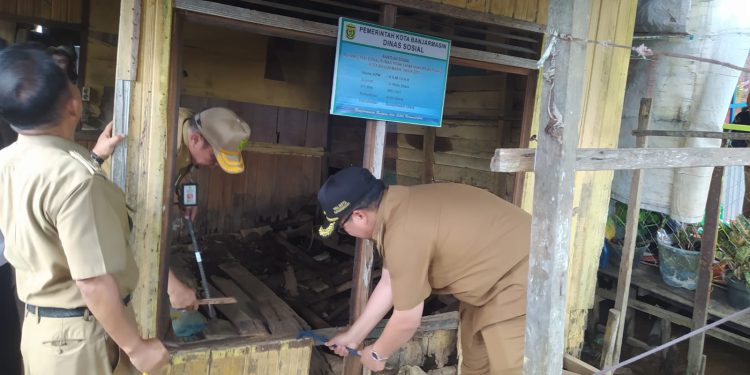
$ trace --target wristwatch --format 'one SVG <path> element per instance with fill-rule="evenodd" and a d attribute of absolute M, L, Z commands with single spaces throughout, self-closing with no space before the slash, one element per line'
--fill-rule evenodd
<path fill-rule="evenodd" d="M 380 361 L 380 362 L 387 361 L 389 357 L 381 357 L 373 348 L 371 351 L 371 356 L 373 360 Z"/>
<path fill-rule="evenodd" d="M 104 163 L 104 159 L 100 157 L 100 156 L 93 152 L 92 151 L 90 155 L 93 161 L 94 160 L 100 166 Z"/>

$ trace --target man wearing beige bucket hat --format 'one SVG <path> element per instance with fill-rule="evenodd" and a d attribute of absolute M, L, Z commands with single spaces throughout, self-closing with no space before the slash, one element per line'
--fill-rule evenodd
<path fill-rule="evenodd" d="M 187 108 L 179 108 L 176 160 L 175 163 L 176 177 L 174 181 L 175 193 L 180 194 L 180 185 L 190 179 L 190 173 L 198 167 L 212 167 L 218 164 L 226 173 L 237 174 L 244 172 L 244 161 L 242 155 L 242 151 L 248 144 L 251 131 L 250 126 L 232 111 L 222 107 L 212 107 L 196 113 Z M 168 283 L 168 293 L 172 307 L 179 309 L 195 309 L 197 305 L 196 295 L 194 290 L 179 280 L 170 269 Z M 103 148 L 102 155 L 93 155 L 100 163 L 110 155 L 118 141 L 113 141 L 106 137 L 100 139 L 94 148 L 94 152 Z M 181 208 L 183 217 L 194 220 L 197 213 L 197 206 L 185 206 Z M 106 143 L 112 147 L 98 147 Z"/>

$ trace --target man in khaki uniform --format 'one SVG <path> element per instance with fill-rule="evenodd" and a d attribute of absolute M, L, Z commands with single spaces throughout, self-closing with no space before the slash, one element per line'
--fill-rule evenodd
<path fill-rule="evenodd" d="M 145 340 L 140 337 L 133 315 L 126 306 L 137 281 L 137 270 L 127 239 L 129 230 L 124 194 L 103 176 L 87 150 L 72 141 L 81 113 L 82 103 L 78 90 L 45 52 L 27 48 L 21 45 L 0 52 L 0 114 L 19 134 L 18 141 L 0 152 L 0 230 L 5 236 L 7 258 L 16 270 L 16 281 L 20 299 L 27 304 L 27 315 L 23 325 L 21 349 L 26 374 L 111 374 L 120 360 L 118 353 L 124 352 L 138 370 L 156 373 L 168 358 L 168 353 L 158 339 Z"/>
<path fill-rule="evenodd" d="M 482 189 L 460 184 L 437 184 L 387 187 L 363 168 L 353 167 L 343 170 L 328 179 L 319 192 L 318 197 L 328 223 L 320 229 L 321 236 L 326 237 L 338 228 L 357 238 L 372 240 L 383 259 L 383 270 L 381 279 L 372 294 L 361 317 L 345 332 L 333 337 L 328 344 L 340 355 L 347 355 L 346 347 L 358 348 L 366 336 L 393 306 L 394 311 L 379 340 L 360 351 L 363 366 L 375 371 L 382 370 L 388 357 L 409 340 L 420 325 L 424 301 L 431 293 L 452 294 L 461 302 L 461 341 L 463 357 L 462 374 L 521 374 L 524 339 L 530 224 L 530 215 L 509 203 Z"/>

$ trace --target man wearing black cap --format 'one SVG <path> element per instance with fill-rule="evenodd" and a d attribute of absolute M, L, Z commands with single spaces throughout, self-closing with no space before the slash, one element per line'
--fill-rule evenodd
<path fill-rule="evenodd" d="M 424 301 L 430 294 L 453 294 L 461 303 L 461 341 L 463 353 L 462 374 L 520 374 L 522 370 L 531 215 L 482 189 L 460 184 L 438 184 L 387 187 L 364 168 L 349 167 L 329 178 L 319 192 L 318 198 L 324 211 L 326 223 L 318 233 L 326 238 L 338 229 L 358 238 L 372 240 L 383 260 L 382 276 L 359 319 L 346 331 L 332 338 L 327 344 L 339 355 L 347 355 L 346 347 L 357 349 L 367 335 L 393 306 L 394 311 L 381 336 L 371 345 L 360 351 L 363 365 L 373 371 L 382 370 L 388 357 L 409 340 L 420 325 Z"/>
<path fill-rule="evenodd" d="M 66 75 L 71 82 L 75 83 L 77 79 L 76 65 L 77 55 L 74 48 L 68 45 L 61 45 L 56 47 L 50 47 L 48 50 L 54 61 L 66 74 Z"/>

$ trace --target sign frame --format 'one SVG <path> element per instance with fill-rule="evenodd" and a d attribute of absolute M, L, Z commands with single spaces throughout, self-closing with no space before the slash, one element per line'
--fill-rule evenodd
<path fill-rule="evenodd" d="M 450 52 L 452 44 L 450 40 L 398 29 L 344 17 L 340 17 L 338 28 L 330 110 L 329 114 L 351 117 L 433 127 L 441 127 L 443 118 L 448 75 L 450 67 Z M 341 64 L 340 65 L 342 47 L 342 43 L 348 43 L 376 51 L 387 51 L 392 54 L 401 54 L 408 55 L 412 58 L 437 60 L 441 62 L 440 67 L 444 69 L 439 86 L 440 90 L 440 106 L 426 107 L 435 118 L 421 120 L 420 116 L 424 117 L 424 114 L 416 112 L 409 113 L 408 110 L 393 110 L 384 103 L 374 103 L 370 106 L 362 105 L 362 109 L 374 112 L 391 110 L 393 115 L 363 112 L 357 113 L 351 110 L 341 110 L 341 84 L 348 84 L 360 85 L 361 80 L 355 83 L 348 82 L 342 83 L 340 72 Z M 407 51 L 377 46 L 345 40 L 344 36 L 346 25 L 360 25 L 392 33 L 401 37 L 405 35 L 426 40 L 432 40 L 446 45 L 444 58 L 434 57 Z M 361 78 L 364 74 L 363 70 L 355 73 Z M 415 108 L 407 103 L 401 106 Z M 348 98 L 360 98 L 350 94 Z M 348 39 L 354 39 L 353 35 Z"/>

